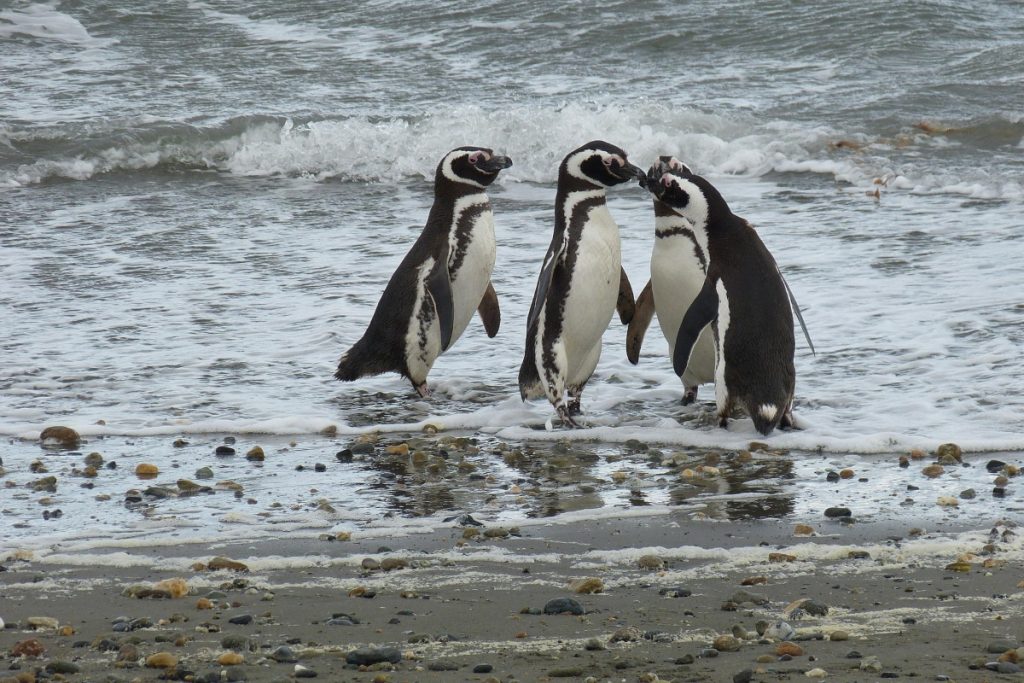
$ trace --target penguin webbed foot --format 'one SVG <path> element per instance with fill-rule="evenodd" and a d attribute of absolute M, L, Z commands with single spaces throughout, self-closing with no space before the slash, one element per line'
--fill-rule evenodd
<path fill-rule="evenodd" d="M 422 398 L 429 398 L 432 396 L 432 392 L 426 382 L 422 382 L 424 383 L 416 384 L 414 383 L 413 385 L 418 394 Z"/>
<path fill-rule="evenodd" d="M 578 398 L 570 401 L 567 405 L 567 410 L 568 414 L 573 416 L 582 415 L 582 411 L 581 402 Z"/>
<path fill-rule="evenodd" d="M 581 425 L 573 418 L 570 407 L 564 404 L 556 405 L 556 410 L 564 426 L 575 429 L 576 428 L 581 428 Z"/>
<path fill-rule="evenodd" d="M 801 427 L 797 425 L 794 417 L 791 411 L 787 411 L 782 417 L 779 423 L 779 429 L 787 431 L 793 430 L 794 431 L 802 431 Z"/>
<path fill-rule="evenodd" d="M 695 387 L 686 387 L 684 395 L 681 402 L 683 406 L 687 406 L 695 403 L 697 399 L 698 387 L 694 386 Z"/>

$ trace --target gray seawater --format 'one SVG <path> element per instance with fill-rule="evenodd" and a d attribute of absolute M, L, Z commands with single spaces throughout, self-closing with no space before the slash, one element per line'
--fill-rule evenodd
<path fill-rule="evenodd" d="M 660 154 L 675 154 L 718 185 L 736 212 L 754 222 L 796 292 L 819 352 L 813 357 L 798 336 L 798 433 L 773 435 L 773 444 L 806 451 L 890 453 L 954 440 L 971 451 L 1024 450 L 1024 289 L 1024 15 L 1016 2 L 621 2 L 617 3 L 451 2 L 51 2 L 0 3 L 0 434 L 31 439 L 47 424 L 66 423 L 97 439 L 192 434 L 313 434 L 332 424 L 343 434 L 369 429 L 415 429 L 422 423 L 511 440 L 575 437 L 543 431 L 550 406 L 519 401 L 515 382 L 534 279 L 550 236 L 556 166 L 566 152 L 595 137 L 620 145 L 643 167 Z M 435 400 L 416 400 L 402 379 L 388 375 L 342 386 L 330 378 L 338 356 L 362 333 L 387 279 L 419 231 L 430 207 L 432 169 L 447 150 L 465 144 L 491 146 L 516 161 L 492 189 L 500 249 L 494 279 L 504 314 L 500 336 L 490 341 L 477 322 L 434 369 Z M 680 390 L 658 330 L 650 330 L 639 367 L 625 361 L 623 330 L 612 324 L 597 374 L 584 398 L 589 425 L 578 437 L 736 449 L 755 436 L 748 422 L 718 431 L 678 405 Z M 646 283 L 653 232 L 650 202 L 641 189 L 617 188 L 608 199 L 622 230 L 624 263 L 637 291 Z M 12 438 L 4 455 L 8 469 L 27 465 L 37 446 Z M 152 446 L 118 446 L 122 455 L 159 452 Z"/>

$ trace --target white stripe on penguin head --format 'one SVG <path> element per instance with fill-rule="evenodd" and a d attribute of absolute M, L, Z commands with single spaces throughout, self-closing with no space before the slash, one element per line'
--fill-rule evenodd
<path fill-rule="evenodd" d="M 582 164 L 588 159 L 595 155 L 601 157 L 602 161 L 612 158 L 617 159 L 621 167 L 625 167 L 625 161 L 621 156 L 610 154 L 604 150 L 596 149 L 582 149 L 571 156 L 565 161 L 567 170 L 571 176 L 606 188 L 610 186 L 586 174 L 582 169 Z"/>
<path fill-rule="evenodd" d="M 455 160 L 463 157 L 468 157 L 472 152 L 465 150 L 454 150 L 446 155 L 441 164 L 442 172 L 444 177 L 453 182 L 469 184 L 479 188 L 484 188 L 485 185 L 475 180 L 458 175 L 453 168 L 453 164 Z"/>
<path fill-rule="evenodd" d="M 689 200 L 685 207 L 671 207 L 673 211 L 688 219 L 694 226 L 703 230 L 707 226 L 709 214 L 709 207 L 707 199 L 699 186 L 688 180 L 672 173 L 664 173 L 661 181 L 666 184 L 670 182 L 689 195 Z"/>

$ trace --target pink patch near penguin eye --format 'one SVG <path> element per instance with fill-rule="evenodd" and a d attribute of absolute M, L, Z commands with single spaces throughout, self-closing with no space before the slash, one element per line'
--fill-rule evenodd
<path fill-rule="evenodd" d="M 481 157 L 481 153 L 475 152 L 469 156 L 469 162 L 472 164 L 477 164 Z"/>
<path fill-rule="evenodd" d="M 671 187 L 673 183 L 673 180 L 670 174 L 667 173 L 663 175 L 661 180 L 663 185 L 667 187 Z"/>
<path fill-rule="evenodd" d="M 604 166 L 605 165 L 610 167 L 612 164 L 612 158 L 608 157 L 603 159 Z"/>

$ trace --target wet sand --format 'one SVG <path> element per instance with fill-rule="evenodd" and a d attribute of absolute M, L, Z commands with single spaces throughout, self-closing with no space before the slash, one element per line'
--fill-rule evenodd
<path fill-rule="evenodd" d="M 685 510 L 548 524 L 542 520 L 510 530 L 458 518 L 428 533 L 391 537 L 367 529 L 348 539 L 291 539 L 201 547 L 186 545 L 118 548 L 117 568 L 90 566 L 87 555 L 7 556 L 0 574 L 0 616 L 8 625 L 0 634 L 0 680 L 33 680 L 32 673 L 70 663 L 78 672 L 50 676 L 84 681 L 215 680 L 286 681 L 301 675 L 332 681 L 700 681 L 785 680 L 872 681 L 884 678 L 967 681 L 1020 680 L 1022 675 L 985 670 L 1003 654 L 1003 670 L 1012 671 L 1024 640 L 1024 532 L 1009 521 L 933 534 L 916 529 L 912 518 L 882 523 L 812 519 L 813 536 L 797 536 L 793 519 L 717 522 Z M 124 589 L 177 577 L 184 579 L 189 594 L 177 598 L 129 597 Z M 364 647 L 396 648 L 399 661 L 359 667 L 345 660 Z M 790 624 L 789 646 L 757 634 L 758 621 Z M 543 614 L 546 604 L 558 598 L 576 599 L 584 614 Z M 248 572 L 190 566 L 217 556 L 244 563 Z M 35 638 L 45 650 L 37 657 L 12 657 L 11 648 Z M 170 669 L 147 668 L 146 659 L 163 651 L 178 663 Z M 28 627 L 32 617 L 50 617 L 65 631 Z M 572 585 L 587 578 L 600 593 L 575 593 Z M 241 654 L 241 664 L 217 664 L 231 650 Z M 281 646 L 289 647 L 297 662 L 278 662 L 271 656 L 288 659 Z"/>

